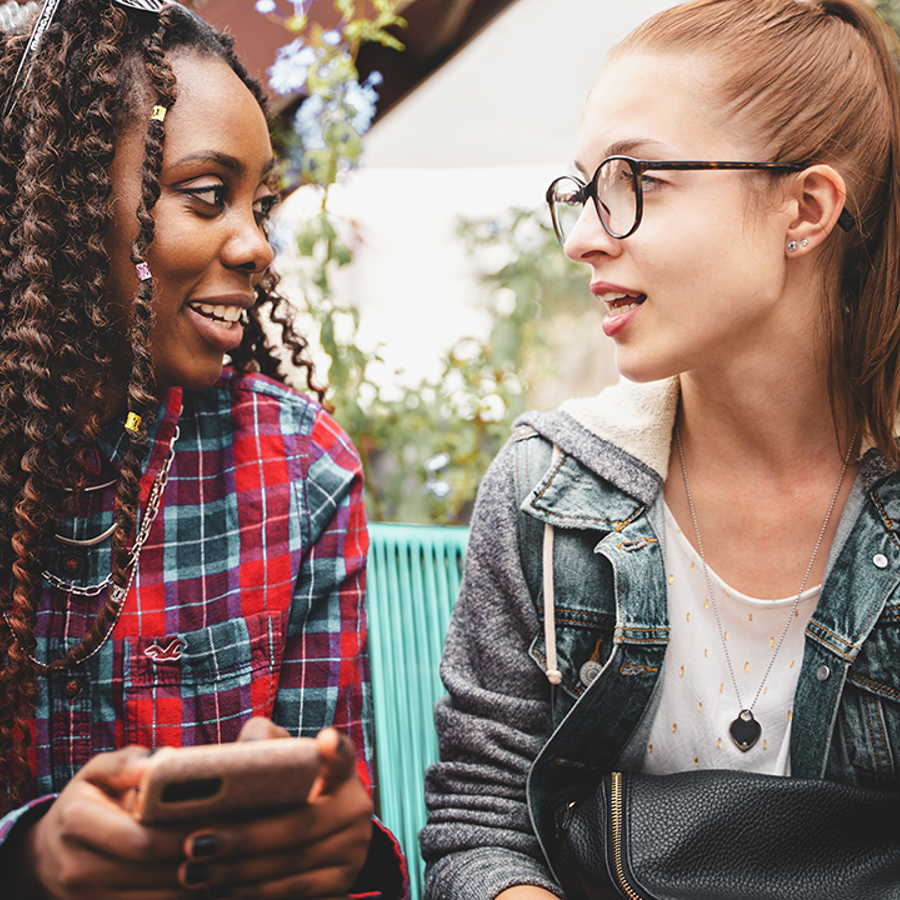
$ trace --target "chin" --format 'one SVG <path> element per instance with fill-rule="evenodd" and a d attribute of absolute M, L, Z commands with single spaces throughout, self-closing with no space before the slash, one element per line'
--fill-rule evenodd
<path fill-rule="evenodd" d="M 635 354 L 624 353 L 617 349 L 616 358 L 616 367 L 620 375 L 627 380 L 638 383 L 647 383 L 662 380 L 678 374 L 680 370 L 676 366 L 662 364 L 662 361 L 655 361 L 642 358 Z"/>
<path fill-rule="evenodd" d="M 158 379 L 158 391 L 161 396 L 170 388 L 178 386 L 185 390 L 198 392 L 213 386 L 221 375 L 225 362 L 220 360 L 217 366 L 205 367 L 201 370 L 194 369 L 188 372 L 173 373 L 167 377 Z"/>

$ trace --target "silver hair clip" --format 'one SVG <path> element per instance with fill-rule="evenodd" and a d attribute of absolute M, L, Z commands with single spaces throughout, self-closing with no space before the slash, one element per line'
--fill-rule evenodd
<path fill-rule="evenodd" d="M 25 33 L 30 29 L 31 23 L 38 11 L 38 3 L 34 0 L 30 0 L 22 6 L 15 0 L 9 0 L 0 5 L 0 30 L 10 34 L 16 34 Z"/>
<path fill-rule="evenodd" d="M 33 64 L 41 45 L 44 36 L 54 19 L 61 0 L 44 0 L 19 64 L 9 88 L 2 115 L 4 119 L 15 108 L 17 94 L 28 82 Z M 113 0 L 117 5 L 146 12 L 159 13 L 166 4 L 166 0 Z"/>

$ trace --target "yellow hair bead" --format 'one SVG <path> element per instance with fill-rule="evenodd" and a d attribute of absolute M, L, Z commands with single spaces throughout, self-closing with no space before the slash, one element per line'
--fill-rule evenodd
<path fill-rule="evenodd" d="M 137 432 L 139 429 L 142 421 L 140 416 L 133 412 L 130 411 L 126 419 L 125 426 L 126 430 L 133 432 Z"/>
<path fill-rule="evenodd" d="M 151 112 L 151 121 L 156 121 L 163 122 L 166 116 L 167 108 L 161 105 L 154 105 Z"/>

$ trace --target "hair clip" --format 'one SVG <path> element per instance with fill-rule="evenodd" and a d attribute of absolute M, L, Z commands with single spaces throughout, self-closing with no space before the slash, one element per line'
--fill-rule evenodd
<path fill-rule="evenodd" d="M 141 416 L 133 412 L 129 412 L 125 424 L 125 429 L 135 434 L 139 429 L 142 421 Z"/>
<path fill-rule="evenodd" d="M 136 264 L 135 265 L 135 272 L 140 282 L 143 282 L 151 279 L 152 275 L 149 266 L 146 262 L 141 262 Z"/>
<path fill-rule="evenodd" d="M 54 19 L 61 0 L 44 0 L 19 64 L 9 87 L 2 115 L 4 119 L 15 107 L 18 93 L 28 82 L 34 62 L 40 49 L 43 38 Z M 113 0 L 117 5 L 140 11 L 157 14 L 165 7 L 167 0 Z"/>
<path fill-rule="evenodd" d="M 151 112 L 151 121 L 159 121 L 160 123 L 164 122 L 167 112 L 167 108 L 161 105 L 154 105 Z"/>

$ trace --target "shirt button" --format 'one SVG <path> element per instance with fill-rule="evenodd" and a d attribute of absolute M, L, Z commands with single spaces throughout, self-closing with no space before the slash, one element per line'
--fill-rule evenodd
<path fill-rule="evenodd" d="M 888 565 L 888 560 L 886 556 L 882 554 L 878 554 L 873 557 L 873 561 L 874 565 L 880 569 L 885 569 Z"/>
<path fill-rule="evenodd" d="M 580 669 L 579 674 L 581 682 L 587 687 L 595 680 L 602 670 L 602 665 L 598 662 L 594 660 L 589 660 L 584 663 Z"/>
<path fill-rule="evenodd" d="M 829 678 L 830 674 L 830 670 L 828 666 L 823 665 L 818 668 L 816 675 L 817 679 L 821 682 L 825 681 Z"/>
<path fill-rule="evenodd" d="M 78 575 L 81 568 L 81 561 L 78 555 L 71 553 L 65 553 L 62 558 L 62 566 L 67 576 L 72 577 Z"/>
<path fill-rule="evenodd" d="M 83 686 L 79 680 L 74 678 L 69 678 L 63 685 L 63 694 L 68 700 L 73 701 L 81 692 Z"/>

